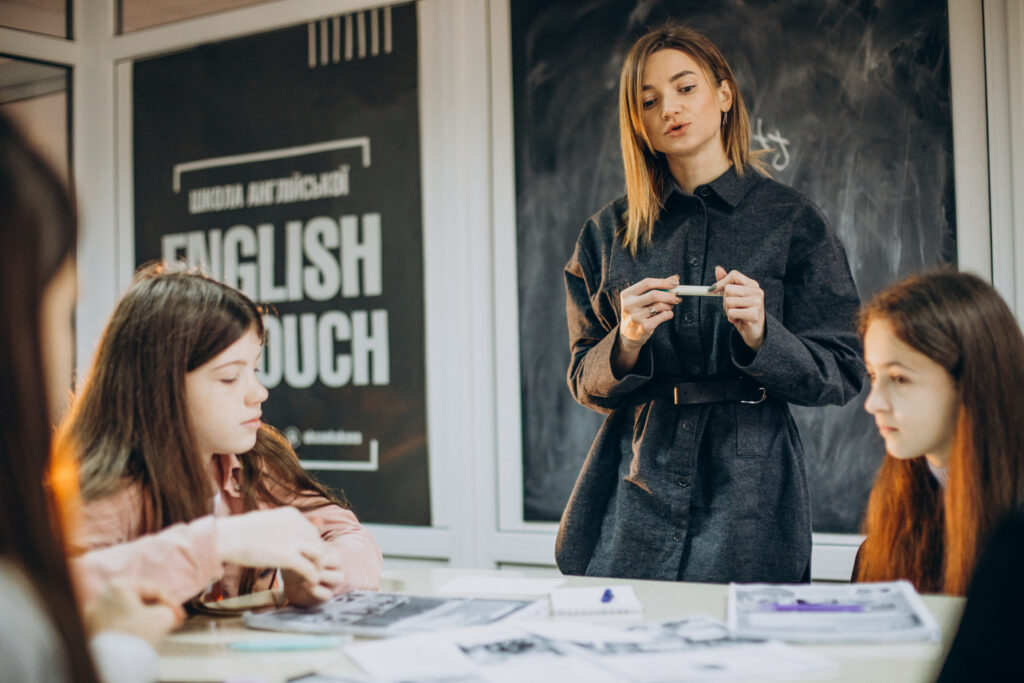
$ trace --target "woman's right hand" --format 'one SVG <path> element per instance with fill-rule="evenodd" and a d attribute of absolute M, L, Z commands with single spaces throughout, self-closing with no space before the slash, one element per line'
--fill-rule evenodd
<path fill-rule="evenodd" d="M 665 279 L 646 278 L 622 290 L 620 294 L 621 321 L 619 327 L 620 343 L 625 350 L 639 350 L 647 341 L 659 325 L 673 318 L 674 306 L 681 301 L 680 297 L 667 291 L 679 285 L 679 277 L 675 275 Z"/>
<path fill-rule="evenodd" d="M 640 350 L 659 325 L 673 318 L 673 307 L 681 301 L 680 297 L 668 291 L 679 284 L 679 277 L 675 275 L 665 279 L 647 278 L 628 287 L 620 292 L 620 307 L 621 315 L 616 346 L 612 360 L 612 368 L 617 377 L 621 377 L 629 373 L 638 361 Z"/>
<path fill-rule="evenodd" d="M 273 567 L 295 572 L 314 585 L 320 584 L 320 568 L 329 545 L 322 540 L 318 529 L 295 508 L 286 506 L 267 510 L 256 511 L 217 519 L 218 546 L 222 562 L 228 562 L 247 567 Z"/>

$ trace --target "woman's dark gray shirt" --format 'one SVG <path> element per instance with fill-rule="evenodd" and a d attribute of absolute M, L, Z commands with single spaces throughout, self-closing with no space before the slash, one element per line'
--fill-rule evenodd
<path fill-rule="evenodd" d="M 742 177 L 732 169 L 689 195 L 671 188 L 649 245 L 641 246 L 635 258 L 620 245 L 626 204 L 622 197 L 598 212 L 584 226 L 565 270 L 571 361 L 567 381 L 576 401 L 607 416 L 586 458 L 561 521 L 556 548 L 557 566 L 567 574 L 718 582 L 739 581 L 793 582 L 808 578 L 811 549 L 810 509 L 802 446 L 787 405 L 844 405 L 858 394 L 865 374 L 854 326 L 859 300 L 843 247 L 815 205 L 793 189 L 749 170 Z M 764 344 L 756 354 L 748 348 L 724 316 L 721 298 L 684 296 L 671 320 L 656 328 L 631 373 L 618 379 L 610 366 L 620 315 L 619 291 L 643 278 L 679 275 L 681 284 L 712 285 L 716 265 L 741 272 L 757 281 L 765 293 L 766 322 Z M 745 378 L 765 388 L 768 399 L 757 405 L 728 402 L 678 406 L 647 391 L 659 377 L 685 381 Z"/>

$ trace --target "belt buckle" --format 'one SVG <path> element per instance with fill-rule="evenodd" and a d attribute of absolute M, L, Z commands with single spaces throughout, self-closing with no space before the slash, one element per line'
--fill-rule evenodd
<path fill-rule="evenodd" d="M 762 386 L 758 387 L 762 395 L 756 400 L 740 400 L 739 402 L 743 404 L 756 405 L 761 403 L 766 400 L 766 396 L 767 397 L 765 388 Z"/>

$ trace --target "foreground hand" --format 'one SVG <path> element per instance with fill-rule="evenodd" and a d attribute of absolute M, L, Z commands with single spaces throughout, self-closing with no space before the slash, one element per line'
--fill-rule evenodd
<path fill-rule="evenodd" d="M 723 306 L 727 318 L 735 327 L 746 345 L 756 352 L 761 348 L 764 340 L 765 321 L 764 292 L 756 281 L 735 270 L 728 272 L 721 266 L 716 266 L 715 273 L 716 278 L 715 291 L 724 291 Z"/>
<path fill-rule="evenodd" d="M 658 326 L 674 317 L 673 309 L 681 300 L 678 296 L 665 290 L 676 287 L 679 283 L 679 277 L 674 275 L 666 279 L 648 278 L 633 284 L 620 292 L 621 321 L 619 327 L 620 343 L 628 349 L 639 349 L 650 337 Z"/>
<path fill-rule="evenodd" d="M 320 584 L 320 568 L 328 546 L 320 537 L 318 529 L 295 508 L 285 506 L 269 510 L 254 511 L 217 520 L 218 546 L 222 561 L 250 567 L 274 567 L 295 572 L 314 585 Z"/>
<path fill-rule="evenodd" d="M 333 548 L 325 556 L 321 567 L 319 583 L 313 584 L 297 573 L 287 570 L 282 572 L 284 583 L 284 594 L 290 604 L 307 607 L 323 603 L 335 595 L 349 589 L 347 577 L 341 565 L 341 559 Z"/>
<path fill-rule="evenodd" d="M 183 608 L 169 600 L 159 588 L 147 581 L 115 578 L 101 592 L 91 599 L 84 609 L 84 619 L 88 630 L 95 635 L 103 631 L 114 631 L 135 635 L 154 644 L 180 624 L 185 616 Z"/>

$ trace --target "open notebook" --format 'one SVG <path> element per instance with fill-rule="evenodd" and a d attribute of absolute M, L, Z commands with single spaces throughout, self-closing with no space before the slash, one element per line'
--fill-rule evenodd
<path fill-rule="evenodd" d="M 553 589 L 549 594 L 553 615 L 585 615 L 631 613 L 640 613 L 644 608 L 630 585 L 613 585 L 609 586 L 566 587 Z"/>

